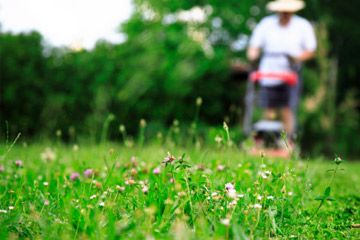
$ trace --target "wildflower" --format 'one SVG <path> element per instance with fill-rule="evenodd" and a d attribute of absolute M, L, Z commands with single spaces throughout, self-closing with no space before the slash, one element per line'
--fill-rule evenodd
<path fill-rule="evenodd" d="M 229 203 L 228 208 L 232 208 L 236 206 L 237 204 L 237 199 L 235 199 Z"/>
<path fill-rule="evenodd" d="M 90 200 L 94 199 L 98 196 L 95 194 L 91 196 L 90 195 Z"/>
<path fill-rule="evenodd" d="M 271 172 L 269 171 L 263 171 L 259 172 L 259 174 L 263 179 L 267 179 L 271 174 Z"/>
<path fill-rule="evenodd" d="M 239 198 L 243 198 L 244 196 L 244 194 L 238 194 L 237 197 Z"/>
<path fill-rule="evenodd" d="M 181 197 L 186 196 L 186 193 L 184 191 L 180 191 L 179 193 L 178 191 L 178 196 Z"/>
<path fill-rule="evenodd" d="M 49 200 L 46 199 L 44 202 L 44 205 L 47 206 L 49 205 Z"/>
<path fill-rule="evenodd" d="M 81 175 L 77 172 L 73 172 L 70 176 L 70 180 L 74 181 L 79 180 L 80 176 Z"/>
<path fill-rule="evenodd" d="M 293 192 L 288 192 L 288 195 L 291 196 L 293 195 Z"/>
<path fill-rule="evenodd" d="M 223 140 L 223 138 L 218 135 L 216 135 L 215 139 L 214 139 L 217 144 L 220 144 Z"/>
<path fill-rule="evenodd" d="M 217 168 L 218 171 L 224 171 L 225 167 L 226 166 L 220 165 L 218 165 Z"/>
<path fill-rule="evenodd" d="M 230 226 L 230 219 L 226 218 L 225 219 L 221 219 L 220 222 L 222 224 L 226 226 Z"/>
<path fill-rule="evenodd" d="M 117 190 L 122 192 L 125 191 L 125 187 L 117 185 L 116 184 L 116 188 Z"/>
<path fill-rule="evenodd" d="M 134 167 L 138 166 L 137 158 L 134 156 L 132 156 L 130 160 L 132 164 Z"/>
<path fill-rule="evenodd" d="M 230 130 L 229 129 L 229 128 L 226 122 L 224 120 L 223 125 L 223 127 L 225 130 L 226 131 Z"/>
<path fill-rule="evenodd" d="M 169 182 L 170 180 L 170 183 L 174 183 L 175 181 L 175 179 L 174 178 L 170 178 Z"/>
<path fill-rule="evenodd" d="M 159 175 L 161 171 L 159 167 L 158 167 L 153 170 L 153 174 L 158 175 Z"/>
<path fill-rule="evenodd" d="M 145 128 L 146 126 L 146 120 L 145 119 L 141 119 L 140 122 L 140 126 L 141 128 Z"/>
<path fill-rule="evenodd" d="M 196 100 L 196 106 L 198 106 L 198 107 L 202 105 L 203 101 L 201 97 L 197 97 Z"/>
<path fill-rule="evenodd" d="M 132 168 L 130 172 L 132 176 L 134 176 L 138 174 L 138 171 L 134 168 Z"/>
<path fill-rule="evenodd" d="M 161 140 L 163 138 L 163 134 L 161 132 L 157 132 L 157 136 L 156 134 L 157 139 Z"/>
<path fill-rule="evenodd" d="M 337 163 L 337 165 L 341 164 L 342 160 L 340 157 L 336 157 L 334 161 L 336 165 Z"/>
<path fill-rule="evenodd" d="M 44 187 L 45 186 L 48 186 L 50 184 L 47 182 L 43 182 Z"/>
<path fill-rule="evenodd" d="M 9 210 L 14 210 L 14 206 L 9 206 Z"/>
<path fill-rule="evenodd" d="M 72 151 L 76 151 L 75 152 L 79 150 L 79 146 L 76 144 L 74 144 L 72 149 L 74 150 Z"/>
<path fill-rule="evenodd" d="M 86 178 L 90 178 L 90 177 L 94 176 L 94 170 L 92 169 L 86 169 L 83 173 Z"/>
<path fill-rule="evenodd" d="M 257 200 L 261 201 L 263 197 L 264 196 L 258 195 L 257 198 Z"/>
<path fill-rule="evenodd" d="M 126 130 L 125 126 L 122 124 L 119 126 L 119 131 L 122 133 L 124 133 Z"/>
<path fill-rule="evenodd" d="M 23 167 L 23 163 L 22 160 L 16 160 L 15 163 L 16 166 L 19 167 Z"/>
<path fill-rule="evenodd" d="M 236 199 L 237 198 L 237 194 L 235 189 L 231 189 L 227 191 L 227 195 L 229 198 Z"/>
<path fill-rule="evenodd" d="M 50 148 L 46 148 L 40 155 L 41 159 L 44 161 L 52 161 L 56 159 L 56 155 L 54 151 Z"/>
<path fill-rule="evenodd" d="M 230 189 L 234 189 L 234 185 L 231 183 L 226 183 L 225 186 L 225 188 L 228 192 Z"/>
<path fill-rule="evenodd" d="M 102 199 L 105 199 L 108 193 L 107 191 L 104 191 L 102 195 L 101 196 Z"/>
<path fill-rule="evenodd" d="M 56 132 L 56 136 L 59 137 L 63 136 L 62 135 L 62 132 L 59 128 Z"/>
<path fill-rule="evenodd" d="M 260 204 L 255 204 L 254 203 L 253 208 L 257 209 L 261 209 L 262 207 L 262 205 Z"/>
<path fill-rule="evenodd" d="M 269 200 L 273 200 L 275 198 L 272 196 L 267 196 L 268 201 Z"/>
<path fill-rule="evenodd" d="M 149 189 L 145 184 L 142 188 L 142 192 L 146 194 L 147 194 Z"/>
<path fill-rule="evenodd" d="M 0 209 L 0 213 L 7 213 L 7 210 Z"/>
<path fill-rule="evenodd" d="M 100 202 L 99 205 L 99 207 L 104 207 L 105 205 L 105 203 L 104 202 Z"/>
<path fill-rule="evenodd" d="M 96 188 L 101 188 L 102 187 L 102 183 L 97 181 L 94 182 Z"/>
<path fill-rule="evenodd" d="M 198 164 L 196 167 L 196 169 L 200 171 L 204 171 L 205 170 L 205 166 L 202 164 Z"/>
<path fill-rule="evenodd" d="M 171 156 L 170 152 L 168 152 L 166 157 L 164 158 L 163 163 L 167 164 L 172 162 L 176 159 L 172 154 Z"/>
<path fill-rule="evenodd" d="M 132 179 L 128 179 L 130 180 L 126 180 L 125 183 L 127 185 L 134 185 L 136 182 Z"/>

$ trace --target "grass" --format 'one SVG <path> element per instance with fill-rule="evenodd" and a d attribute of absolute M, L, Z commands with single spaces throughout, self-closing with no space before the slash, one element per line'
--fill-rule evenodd
<path fill-rule="evenodd" d="M 140 148 L 105 143 L 98 145 L 69 146 L 58 144 L 36 144 L 27 146 L 15 145 L 6 156 L 7 146 L 0 145 L 1 166 L 0 181 L 0 239 L 15 238 L 73 239 L 77 238 L 92 239 L 231 239 L 360 239 L 360 230 L 354 225 L 360 223 L 359 207 L 360 203 L 360 163 L 343 161 L 339 166 L 331 159 L 287 160 L 250 157 L 234 147 L 191 148 L 167 147 L 156 145 L 146 145 Z"/>

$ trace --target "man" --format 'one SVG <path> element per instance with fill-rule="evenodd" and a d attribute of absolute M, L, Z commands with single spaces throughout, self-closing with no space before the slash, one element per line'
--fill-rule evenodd
<path fill-rule="evenodd" d="M 316 40 L 313 28 L 307 20 L 294 14 L 296 12 L 304 8 L 305 4 L 302 0 L 275 0 L 267 4 L 267 9 L 276 13 L 276 14 L 264 18 L 255 28 L 250 40 L 247 52 L 247 56 L 250 61 L 257 61 L 260 57 L 259 71 L 265 73 L 278 73 L 280 74 L 292 72 L 297 72 L 302 63 L 313 58 L 316 47 Z M 260 80 L 260 104 L 265 110 L 264 114 L 266 119 L 273 119 L 276 114 L 276 110 L 280 110 L 281 117 L 288 136 L 292 136 L 295 132 L 295 111 L 297 106 L 300 87 L 300 82 L 291 87 L 285 84 L 279 79 L 272 79 L 264 78 Z"/>

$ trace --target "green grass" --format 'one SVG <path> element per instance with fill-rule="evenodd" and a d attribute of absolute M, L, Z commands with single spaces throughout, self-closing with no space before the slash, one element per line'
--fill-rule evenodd
<path fill-rule="evenodd" d="M 147 146 L 140 148 L 129 148 L 112 144 L 90 145 L 80 145 L 77 149 L 71 146 L 44 144 L 25 146 L 16 145 L 6 156 L 6 145 L 0 145 L 1 165 L 5 168 L 0 174 L 0 239 L 17 238 L 72 239 L 76 238 L 91 239 L 111 239 L 115 238 L 130 239 L 294 239 L 360 239 L 360 231 L 351 225 L 360 223 L 359 207 L 360 203 L 360 163 L 345 161 L 337 166 L 332 159 L 286 160 L 251 157 L 234 148 L 205 148 L 183 149 L 179 147 Z M 57 156 L 52 160 L 45 160 L 41 154 L 49 146 Z M 162 162 L 167 155 L 168 151 L 177 158 L 166 166 Z M 225 183 L 231 183 L 235 186 L 236 194 L 225 189 Z M 87 169 L 93 169 L 96 174 L 87 178 L 82 173 Z M 81 173 L 78 180 L 72 181 L 69 176 L 74 172 Z M 152 173 L 155 167 L 160 167 L 161 171 L 158 175 Z M 23 166 L 19 167 L 14 164 L 17 159 L 22 160 Z M 126 184 L 131 178 L 136 184 Z M 336 168 L 338 172 L 329 171 Z M 179 159 L 185 152 L 185 157 Z M 148 187 L 148 193 L 143 192 Z"/>

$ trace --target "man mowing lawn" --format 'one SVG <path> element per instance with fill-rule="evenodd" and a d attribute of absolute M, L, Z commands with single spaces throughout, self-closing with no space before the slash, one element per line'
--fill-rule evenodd
<path fill-rule="evenodd" d="M 284 125 L 284 129 L 289 137 L 288 141 L 291 145 L 296 132 L 296 121 L 295 116 L 301 85 L 298 75 L 302 63 L 312 58 L 316 48 L 316 40 L 313 28 L 309 22 L 305 19 L 294 14 L 304 8 L 305 4 L 302 0 L 276 0 L 268 3 L 267 9 L 277 14 L 265 17 L 256 27 L 251 37 L 247 53 L 248 59 L 253 62 L 260 59 L 259 68 L 259 73 L 261 73 L 260 86 L 260 104 L 264 111 L 264 118 L 268 120 L 275 120 L 278 111 Z M 281 77 L 288 74 L 296 74 L 297 79 L 297 83 L 292 86 L 286 83 Z"/>

